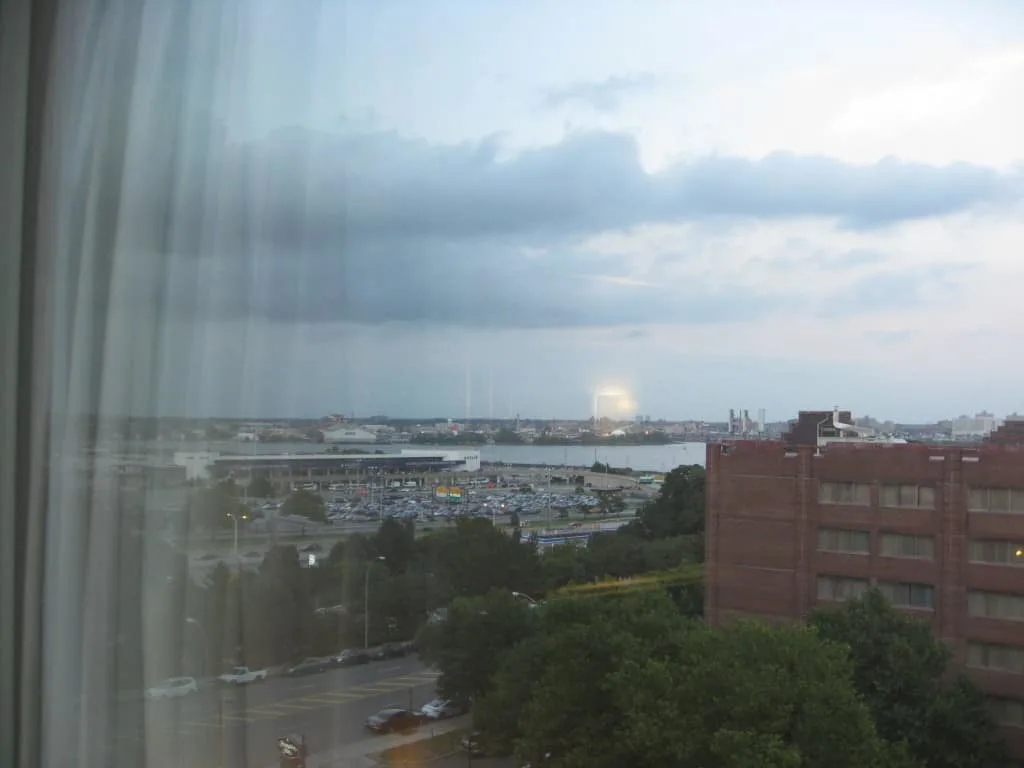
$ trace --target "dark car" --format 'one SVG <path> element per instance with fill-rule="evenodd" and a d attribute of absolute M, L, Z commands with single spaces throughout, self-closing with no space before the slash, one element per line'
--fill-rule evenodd
<path fill-rule="evenodd" d="M 345 649 L 340 653 L 330 658 L 331 665 L 337 667 L 348 667 L 367 663 L 371 660 L 369 654 L 362 649 Z"/>
<path fill-rule="evenodd" d="M 403 643 L 395 642 L 397 643 L 388 643 L 382 646 L 380 650 L 384 658 L 397 658 L 406 656 L 409 652 L 409 648 Z"/>
<path fill-rule="evenodd" d="M 290 668 L 286 673 L 290 676 L 299 676 L 324 672 L 329 668 L 330 664 L 325 660 L 321 658 L 307 658 Z"/>
<path fill-rule="evenodd" d="M 398 708 L 386 708 L 369 717 L 366 722 L 366 728 L 375 733 L 383 734 L 396 732 L 401 733 L 406 733 L 415 729 L 422 723 L 422 719 L 418 714 L 406 709 Z"/>

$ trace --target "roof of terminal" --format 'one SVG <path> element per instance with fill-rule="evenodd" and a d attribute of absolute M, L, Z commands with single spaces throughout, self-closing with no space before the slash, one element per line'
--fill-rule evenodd
<path fill-rule="evenodd" d="M 350 461 L 371 460 L 377 461 L 384 460 L 410 460 L 436 458 L 441 459 L 448 459 L 449 452 L 439 451 L 408 454 L 346 454 L 342 453 L 302 454 L 261 454 L 218 456 L 215 461 L 241 462 L 262 461 L 305 461 L 314 460 L 333 461 L 346 460 Z"/>

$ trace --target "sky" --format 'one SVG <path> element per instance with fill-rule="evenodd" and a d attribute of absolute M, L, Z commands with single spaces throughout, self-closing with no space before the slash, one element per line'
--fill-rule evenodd
<path fill-rule="evenodd" d="M 765 409 L 770 421 L 792 418 L 799 409 L 832 408 L 907 422 L 1021 409 L 1024 284 L 1024 6 L 1012 0 L 829 3 L 761 0 L 581 2 L 223 0 L 197 6 L 186 23 L 173 23 L 171 5 L 155 3 L 143 32 L 126 177 L 132 185 L 116 305 L 126 328 L 158 310 L 162 329 L 152 352 L 163 412 L 241 416 L 359 415 L 586 418 L 597 391 L 622 387 L 640 412 L 658 418 L 724 420 L 729 408 Z M 164 211 L 159 237 L 153 235 L 153 211 Z"/>

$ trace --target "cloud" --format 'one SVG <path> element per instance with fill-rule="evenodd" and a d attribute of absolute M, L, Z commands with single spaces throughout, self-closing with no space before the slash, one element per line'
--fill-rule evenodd
<path fill-rule="evenodd" d="M 598 112 L 609 113 L 617 111 L 621 105 L 623 98 L 633 93 L 651 88 L 660 81 L 653 73 L 636 74 L 610 77 L 602 81 L 580 81 L 564 87 L 548 90 L 543 99 L 543 105 L 550 109 L 557 109 L 575 103 L 583 104 Z"/>
<path fill-rule="evenodd" d="M 939 300 L 948 298 L 955 290 L 954 278 L 976 269 L 976 265 L 962 264 L 937 264 L 879 271 L 862 277 L 847 285 L 833 286 L 822 313 L 825 317 L 840 317 L 868 312 L 921 306 Z"/>
<path fill-rule="evenodd" d="M 758 160 L 717 156 L 701 157 L 649 175 L 640 167 L 635 139 L 623 134 L 596 131 L 570 135 L 558 143 L 502 158 L 497 140 L 440 146 L 385 133 L 334 135 L 293 128 L 256 143 L 192 155 L 208 167 L 174 171 L 173 183 L 156 173 L 150 180 L 150 192 L 164 208 L 191 208 L 190 223 L 215 214 L 221 246 L 236 238 L 264 241 L 282 249 L 336 247 L 354 237 L 380 240 L 511 238 L 520 246 L 548 247 L 552 237 L 581 236 L 648 223 L 714 220 L 824 218 L 852 226 L 871 227 L 948 214 L 988 202 L 1020 197 L 1019 177 L 972 165 L 931 166 L 888 160 L 860 167 L 825 158 L 777 154 Z"/>
<path fill-rule="evenodd" d="M 124 220 L 143 250 L 192 256 L 174 264 L 170 278 L 137 291 L 139 301 L 167 301 L 185 314 L 223 318 L 262 317 L 281 323 L 348 321 L 373 324 L 396 322 L 532 328 L 716 322 L 760 317 L 801 300 L 797 294 L 733 288 L 710 275 L 687 278 L 685 286 L 628 272 L 621 258 L 587 252 L 579 246 L 590 236 L 651 223 L 700 222 L 711 226 L 767 219 L 811 218 L 877 226 L 945 214 L 1016 194 L 1016 179 L 975 165 L 927 166 L 888 161 L 868 166 L 853 166 L 825 158 L 775 154 L 759 161 L 717 156 L 699 158 L 650 175 L 639 166 L 635 141 L 622 133 L 593 132 L 571 135 L 559 143 L 503 157 L 497 141 L 438 146 L 388 133 L 337 135 L 290 128 L 248 145 L 208 144 L 209 152 L 183 151 L 173 163 L 174 147 L 161 147 L 158 164 L 133 168 Z M 883 273 L 847 289 L 831 311 L 852 312 L 903 300 L 900 291 L 914 288 L 905 276 Z M 852 252 L 843 257 L 849 266 L 881 261 L 880 254 Z M 193 147 L 205 137 L 198 131 L 189 137 Z"/>

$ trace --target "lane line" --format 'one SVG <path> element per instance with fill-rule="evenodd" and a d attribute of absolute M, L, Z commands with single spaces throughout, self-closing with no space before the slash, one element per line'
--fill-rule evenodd
<path fill-rule="evenodd" d="M 284 717 L 301 712 L 317 710 L 366 699 L 434 683 L 440 675 L 436 670 L 425 670 L 394 678 L 387 678 L 346 688 L 342 690 L 326 691 L 274 701 L 244 710 L 245 715 L 240 717 L 212 714 L 209 719 L 203 722 L 201 726 L 217 728 L 220 721 L 227 720 L 234 722 L 252 723 Z M 301 688 L 315 687 L 315 684 L 301 686 Z"/>

